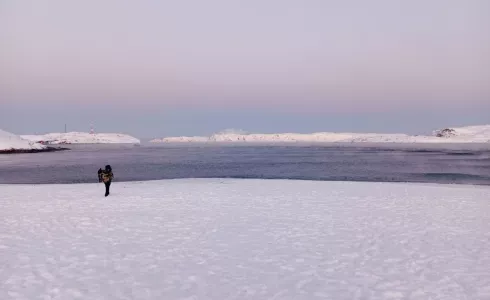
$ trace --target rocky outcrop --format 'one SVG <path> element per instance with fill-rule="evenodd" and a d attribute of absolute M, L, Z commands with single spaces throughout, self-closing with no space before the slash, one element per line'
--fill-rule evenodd
<path fill-rule="evenodd" d="M 45 147 L 47 148 L 39 149 L 6 149 L 0 150 L 0 154 L 19 154 L 32 153 L 51 152 L 56 152 L 61 151 L 70 150 L 69 148 L 53 147 Z"/>
<path fill-rule="evenodd" d="M 451 137 L 456 136 L 456 133 L 454 129 L 448 128 L 444 128 L 446 129 L 436 130 L 434 133 L 435 136 L 438 137 L 448 138 Z"/>

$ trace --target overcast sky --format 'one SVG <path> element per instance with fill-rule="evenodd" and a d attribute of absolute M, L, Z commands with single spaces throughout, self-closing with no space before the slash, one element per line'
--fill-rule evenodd
<path fill-rule="evenodd" d="M 490 124 L 490 0 L 339 1 L 317 0 L 276 0 L 72 1 L 1 0 L 0 5 L 0 128 L 20 134 L 63 131 L 66 123 L 69 130 L 88 131 L 92 121 L 99 132 L 123 132 L 146 138 L 177 135 L 202 135 L 228 128 L 257 132 L 369 131 L 423 133 L 439 127 L 480 124 Z"/>

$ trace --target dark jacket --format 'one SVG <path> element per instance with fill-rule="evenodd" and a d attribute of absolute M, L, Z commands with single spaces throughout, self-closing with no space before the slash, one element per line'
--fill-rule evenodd
<path fill-rule="evenodd" d="M 111 168 L 106 166 L 106 169 L 103 170 L 101 169 L 98 170 L 98 174 L 99 182 L 103 182 L 106 183 L 112 181 L 112 180 L 114 177 L 113 173 Z"/>

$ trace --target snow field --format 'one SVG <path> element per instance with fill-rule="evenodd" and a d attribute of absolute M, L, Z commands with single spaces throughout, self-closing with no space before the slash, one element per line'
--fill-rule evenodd
<path fill-rule="evenodd" d="M 65 185 L 0 185 L 0 299 L 313 299 L 490 299 L 490 187 L 413 184 L 325 182 L 273 180 L 252 180 L 186 179 L 180 180 L 124 183 L 114 182 L 109 198 L 103 198 L 103 185 L 91 184 Z"/>

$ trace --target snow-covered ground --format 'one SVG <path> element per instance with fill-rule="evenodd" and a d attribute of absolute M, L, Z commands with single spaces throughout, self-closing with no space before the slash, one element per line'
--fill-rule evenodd
<path fill-rule="evenodd" d="M 103 198 L 103 185 L 93 184 L 63 185 L 0 185 L 0 299 L 255 299 L 337 299 L 421 299 L 462 299 L 481 300 L 490 298 L 490 187 L 413 184 L 364 183 L 258 180 L 187 179 L 149 182 L 113 183 L 111 197 Z"/>
<path fill-rule="evenodd" d="M 0 151 L 11 150 L 39 150 L 47 148 L 40 144 L 24 139 L 17 135 L 4 131 L 0 129 Z"/>
<path fill-rule="evenodd" d="M 238 142 L 261 143 L 293 142 L 312 143 L 310 142 L 337 143 L 439 143 L 490 143 L 490 125 L 483 125 L 481 126 L 472 126 L 468 127 L 454 128 L 443 136 L 439 137 L 437 135 L 439 131 L 434 131 L 433 135 L 429 136 L 418 135 L 414 136 L 403 134 L 360 133 L 343 133 L 323 132 L 307 134 L 291 133 L 267 134 L 248 134 L 229 132 L 215 134 L 209 137 L 204 137 L 200 136 L 194 137 L 170 137 L 152 140 L 153 143 L 171 143 L 190 142 L 195 143 L 212 142 Z"/>
<path fill-rule="evenodd" d="M 66 133 L 51 133 L 43 135 L 21 135 L 22 138 L 37 142 L 43 142 L 47 144 L 119 144 L 124 144 L 128 143 L 133 144 L 139 144 L 140 140 L 131 136 L 125 134 L 113 133 L 97 133 L 93 134 L 84 132 L 70 132 Z"/>

